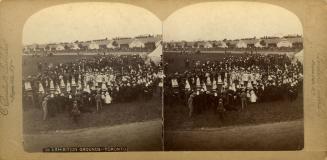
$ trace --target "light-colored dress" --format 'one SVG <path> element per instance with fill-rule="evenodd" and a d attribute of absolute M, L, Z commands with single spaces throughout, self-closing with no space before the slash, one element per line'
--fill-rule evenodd
<path fill-rule="evenodd" d="M 106 92 L 105 102 L 106 104 L 110 104 L 112 101 L 112 99 L 108 92 Z"/>
<path fill-rule="evenodd" d="M 178 84 L 177 79 L 173 79 L 171 80 L 172 86 L 173 87 L 178 87 Z"/>
<path fill-rule="evenodd" d="M 250 102 L 255 103 L 257 101 L 257 97 L 254 91 L 252 90 L 250 93 Z"/>
<path fill-rule="evenodd" d="M 45 93 L 43 86 L 40 82 L 39 84 L 39 92 L 41 93 Z"/>
<path fill-rule="evenodd" d="M 64 82 L 62 78 L 60 81 L 60 86 L 61 88 L 65 88 L 66 87 Z"/>
<path fill-rule="evenodd" d="M 187 79 L 186 81 L 185 90 L 190 91 L 191 89 L 190 85 Z"/>
<path fill-rule="evenodd" d="M 54 84 L 53 80 L 50 80 L 50 90 L 53 91 L 55 90 L 54 85 Z"/>
<path fill-rule="evenodd" d="M 25 84 L 25 90 L 27 91 L 31 91 L 32 90 L 31 83 L 28 81 L 27 81 L 23 84 Z"/>
<path fill-rule="evenodd" d="M 251 97 L 251 95 L 249 91 L 248 90 L 246 94 L 248 99 L 252 98 Z"/>
<path fill-rule="evenodd" d="M 101 87 L 103 91 L 107 91 L 107 87 L 105 83 L 102 83 L 102 87 Z"/>
<path fill-rule="evenodd" d="M 67 86 L 66 91 L 69 92 L 71 91 L 71 87 L 69 82 L 67 82 Z"/>

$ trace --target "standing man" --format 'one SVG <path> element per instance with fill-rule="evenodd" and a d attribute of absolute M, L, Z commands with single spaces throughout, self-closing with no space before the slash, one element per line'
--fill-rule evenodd
<path fill-rule="evenodd" d="M 96 103 L 97 111 L 98 113 L 99 109 L 102 109 L 102 100 L 101 93 L 98 91 L 96 96 L 95 97 Z"/>
<path fill-rule="evenodd" d="M 185 63 L 185 68 L 188 69 L 189 69 L 190 65 L 190 62 L 188 58 L 186 58 Z"/>
<path fill-rule="evenodd" d="M 74 123 L 78 124 L 78 119 L 80 115 L 80 111 L 77 104 L 77 103 L 76 99 L 73 103 L 73 108 L 71 112 L 72 114 Z"/>
<path fill-rule="evenodd" d="M 38 62 L 38 67 L 37 65 L 38 68 L 38 70 L 41 74 L 42 70 L 42 63 L 40 62 Z"/>
<path fill-rule="evenodd" d="M 217 108 L 216 109 L 219 116 L 222 121 L 224 120 L 224 115 L 225 109 L 223 103 L 223 99 L 221 98 L 219 98 Z"/>
<path fill-rule="evenodd" d="M 194 110 L 193 107 L 193 98 L 195 97 L 195 93 L 192 93 L 188 99 L 188 103 L 189 113 L 189 117 L 192 117 L 193 111 Z"/>
<path fill-rule="evenodd" d="M 243 88 L 241 95 L 240 94 L 241 100 L 242 107 L 241 105 L 242 108 L 240 109 L 243 110 L 246 106 L 247 108 L 247 95 L 244 89 Z"/>
<path fill-rule="evenodd" d="M 47 118 L 48 112 L 47 104 L 48 98 L 48 97 L 47 96 L 45 97 L 44 98 L 42 102 L 43 117 L 44 122 Z"/>

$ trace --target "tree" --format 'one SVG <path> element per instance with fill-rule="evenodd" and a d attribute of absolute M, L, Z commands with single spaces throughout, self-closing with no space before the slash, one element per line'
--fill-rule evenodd
<path fill-rule="evenodd" d="M 49 51 L 50 50 L 50 46 L 48 45 L 46 45 L 45 50 Z"/>
<path fill-rule="evenodd" d="M 266 46 L 266 42 L 263 40 L 261 40 L 260 43 L 260 45 L 265 46 Z"/>
<path fill-rule="evenodd" d="M 194 42 L 193 46 L 194 48 L 198 48 L 198 42 Z"/>
<path fill-rule="evenodd" d="M 113 46 L 118 47 L 118 45 L 117 41 L 113 41 L 112 44 Z"/>
<path fill-rule="evenodd" d="M 218 46 L 218 42 L 212 42 L 211 45 L 212 43 L 212 48 L 217 48 Z"/>
<path fill-rule="evenodd" d="M 187 48 L 188 46 L 186 41 L 185 40 L 182 44 L 182 48 Z"/>
<path fill-rule="evenodd" d="M 230 42 L 227 42 L 226 44 L 229 48 L 231 44 L 230 43 Z"/>
<path fill-rule="evenodd" d="M 84 46 L 80 43 L 79 42 L 78 47 L 81 49 L 85 49 Z"/>
<path fill-rule="evenodd" d="M 69 46 L 66 44 L 64 47 L 65 50 L 69 50 Z"/>

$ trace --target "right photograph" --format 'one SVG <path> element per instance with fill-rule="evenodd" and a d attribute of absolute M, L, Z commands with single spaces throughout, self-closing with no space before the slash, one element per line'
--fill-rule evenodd
<path fill-rule="evenodd" d="M 281 7 L 264 3 L 248 2 L 210 2 L 195 4 L 179 9 L 168 17 L 163 23 L 163 64 L 165 77 L 163 98 L 164 110 L 164 129 L 163 138 L 165 151 L 253 151 L 302 150 L 304 145 L 303 108 L 303 35 L 302 24 L 297 16 L 290 11 Z"/>

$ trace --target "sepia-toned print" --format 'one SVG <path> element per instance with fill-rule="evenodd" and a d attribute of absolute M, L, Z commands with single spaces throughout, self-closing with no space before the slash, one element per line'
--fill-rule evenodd
<path fill-rule="evenodd" d="M 44 9 L 36 13 L 28 19 L 24 27 L 23 38 L 23 101 L 23 130 L 25 150 L 30 152 L 55 151 L 71 152 L 80 150 L 72 148 L 60 148 L 64 147 L 104 147 L 102 148 L 85 148 L 81 150 L 102 151 L 140 151 L 161 150 L 162 146 L 161 141 L 162 126 L 161 119 L 161 93 L 162 89 L 161 48 L 162 30 L 161 21 L 149 12 L 141 8 L 129 5 L 116 3 L 69 3 Z"/>
<path fill-rule="evenodd" d="M 303 36 L 301 23 L 295 15 L 283 8 L 263 3 L 237 2 L 218 3 L 201 3 L 185 7 L 175 12 L 164 21 L 163 30 L 164 49 L 163 53 L 165 78 L 164 95 L 164 135 L 165 150 L 174 151 L 189 150 L 299 150 L 303 148 Z"/>

